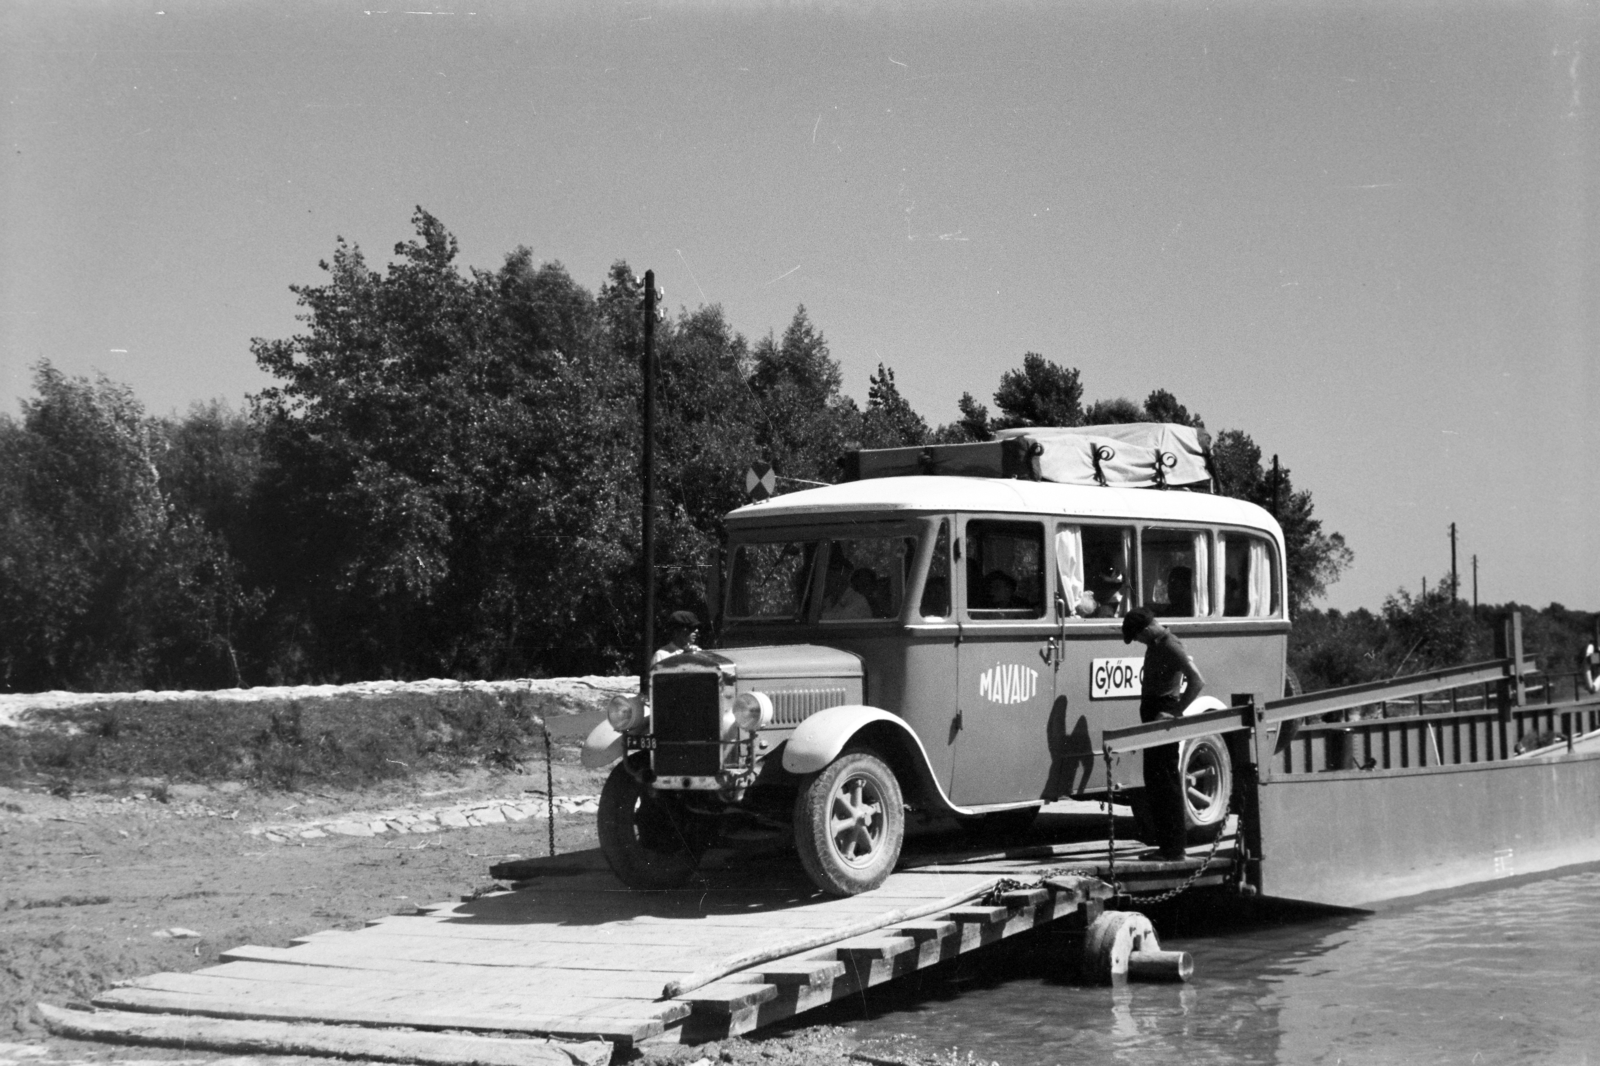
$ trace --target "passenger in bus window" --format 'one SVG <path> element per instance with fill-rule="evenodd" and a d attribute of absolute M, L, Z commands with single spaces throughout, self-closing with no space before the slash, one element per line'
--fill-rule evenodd
<path fill-rule="evenodd" d="M 949 586 L 948 577 L 941 575 L 930 575 L 927 579 L 924 587 L 920 610 L 924 620 L 941 620 L 947 618 L 950 612 L 949 602 Z"/>
<path fill-rule="evenodd" d="M 872 609 L 867 599 L 852 587 L 851 580 L 855 569 L 842 554 L 831 553 L 825 581 L 823 606 L 821 616 L 824 620 L 849 620 L 872 618 Z"/>
<path fill-rule="evenodd" d="M 889 612 L 887 605 L 889 591 L 886 581 L 879 579 L 874 571 L 868 567 L 857 567 L 850 576 L 850 587 L 866 601 L 869 607 L 868 617 L 879 618 L 888 617 Z"/>
<path fill-rule="evenodd" d="M 1017 603 L 1016 594 L 1018 584 L 1016 579 L 1009 573 L 999 569 L 991 571 L 983 577 L 981 588 L 981 602 L 974 605 L 980 609 L 1009 609 L 1015 607 L 1026 607 L 1027 604 Z"/>
<path fill-rule="evenodd" d="M 1120 616 L 1125 608 L 1124 577 L 1120 569 L 1113 565 L 1106 565 L 1096 571 L 1074 613 L 1083 618 L 1114 618 Z"/>
<path fill-rule="evenodd" d="M 1166 609 L 1159 613 L 1175 617 L 1194 617 L 1194 607 L 1193 576 L 1192 570 L 1185 566 L 1176 566 L 1168 573 L 1167 586 L 1168 601 Z"/>

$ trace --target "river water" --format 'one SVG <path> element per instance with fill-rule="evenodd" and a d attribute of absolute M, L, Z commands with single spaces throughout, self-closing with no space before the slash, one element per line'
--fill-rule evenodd
<path fill-rule="evenodd" d="M 1591 869 L 1361 916 L 1261 920 L 1217 930 L 1187 917 L 1156 921 L 1163 948 L 1191 951 L 1197 971 L 1188 985 L 1079 986 L 1060 981 L 1039 949 L 964 961 L 895 993 L 832 1009 L 830 1021 L 854 1030 L 864 1053 L 886 1059 L 932 1057 L 942 1062 L 1028 1066 L 1121 1063 L 1149 1066 L 1215 1064 L 1600 1064 L 1600 871 Z"/>

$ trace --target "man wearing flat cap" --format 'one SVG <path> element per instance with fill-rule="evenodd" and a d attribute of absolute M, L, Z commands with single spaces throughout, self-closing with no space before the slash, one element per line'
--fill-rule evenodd
<path fill-rule="evenodd" d="M 1185 709 L 1200 695 L 1205 681 L 1182 642 L 1164 627 L 1148 609 L 1141 607 L 1130 611 L 1121 622 L 1125 644 L 1137 640 L 1147 646 L 1142 675 L 1140 718 L 1145 723 L 1182 716 Z M 1184 858 L 1187 835 L 1184 813 L 1183 783 L 1178 762 L 1179 744 L 1166 744 L 1144 749 L 1144 782 L 1162 859 Z"/>
<path fill-rule="evenodd" d="M 666 628 L 669 637 L 668 642 L 656 651 L 652 660 L 652 665 L 678 654 L 700 650 L 695 641 L 700 622 L 692 611 L 680 610 L 671 613 L 668 618 Z"/>

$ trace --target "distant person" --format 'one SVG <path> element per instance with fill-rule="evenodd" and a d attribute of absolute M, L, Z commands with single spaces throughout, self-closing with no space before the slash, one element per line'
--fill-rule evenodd
<path fill-rule="evenodd" d="M 1125 595 L 1123 589 L 1125 580 L 1121 570 L 1113 564 L 1099 569 L 1091 579 L 1089 585 L 1074 611 L 1078 616 L 1086 618 L 1115 618 L 1121 614 L 1125 606 Z"/>
<path fill-rule="evenodd" d="M 1168 605 L 1167 614 L 1174 617 L 1194 617 L 1193 571 L 1186 566 L 1174 566 L 1169 573 L 1167 581 Z"/>
<path fill-rule="evenodd" d="M 1010 574 L 998 568 L 985 575 L 981 582 L 982 602 L 977 606 L 981 609 L 1007 609 L 1019 606 L 1016 601 L 1017 580 Z"/>
<path fill-rule="evenodd" d="M 668 642 L 656 651 L 652 660 L 652 666 L 668 658 L 682 653 L 700 651 L 699 646 L 695 642 L 700 624 L 697 616 L 692 612 L 685 610 L 671 612 L 667 621 Z"/>
<path fill-rule="evenodd" d="M 1238 576 L 1230 574 L 1225 577 L 1224 584 L 1224 615 L 1231 617 L 1244 616 L 1248 614 L 1248 594 L 1243 582 Z"/>
<path fill-rule="evenodd" d="M 1206 683 L 1181 640 L 1165 628 L 1148 609 L 1142 607 L 1131 610 L 1122 621 L 1122 633 L 1125 643 L 1142 642 L 1147 648 L 1144 658 L 1140 711 L 1141 723 L 1181 717 L 1185 709 L 1199 696 Z M 1182 778 L 1178 764 L 1179 745 L 1175 743 L 1144 749 L 1144 785 L 1157 835 L 1156 843 L 1163 859 L 1182 859 L 1186 853 L 1187 835 Z"/>
<path fill-rule="evenodd" d="M 831 554 L 824 585 L 824 595 L 821 616 L 824 620 L 846 620 L 867 619 L 873 616 L 871 603 L 851 585 L 855 569 L 842 554 Z"/>
<path fill-rule="evenodd" d="M 859 567 L 851 575 L 849 586 L 869 602 L 870 617 L 879 618 L 887 617 L 889 613 L 887 607 L 883 584 L 872 569 L 868 567 Z"/>

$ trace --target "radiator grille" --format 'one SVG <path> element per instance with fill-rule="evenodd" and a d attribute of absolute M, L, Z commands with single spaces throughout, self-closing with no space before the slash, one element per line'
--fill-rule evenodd
<path fill-rule="evenodd" d="M 660 775 L 715 775 L 721 768 L 720 719 L 720 677 L 716 672 L 661 674 L 653 678 L 652 730 L 656 739 L 655 770 Z"/>
<path fill-rule="evenodd" d="M 816 688 L 769 692 L 774 708 L 773 724 L 782 726 L 797 725 L 811 715 L 827 708 L 844 704 L 846 700 L 846 690 L 842 687 L 822 687 Z"/>

